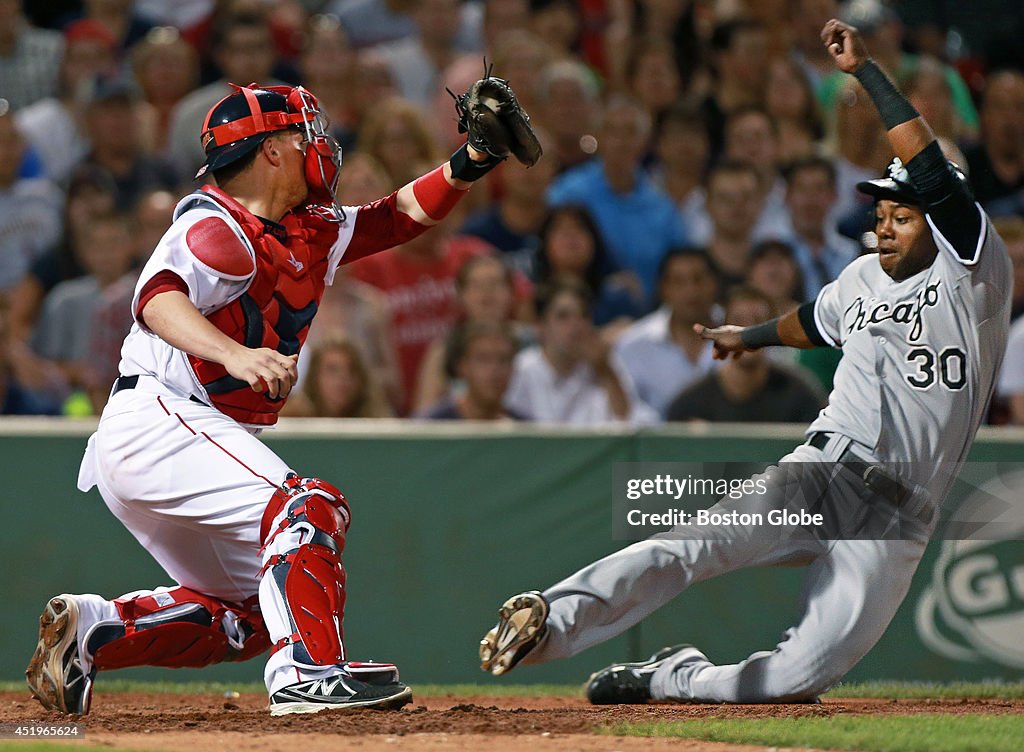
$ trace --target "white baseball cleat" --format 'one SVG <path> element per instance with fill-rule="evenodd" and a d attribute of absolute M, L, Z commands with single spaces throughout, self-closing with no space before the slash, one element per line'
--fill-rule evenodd
<path fill-rule="evenodd" d="M 50 599 L 40 617 L 40 626 L 38 643 L 25 673 L 28 685 L 33 694 L 45 708 L 67 714 L 86 715 L 89 711 L 95 669 L 86 672 L 80 658 L 77 640 L 77 629 L 79 617 L 79 609 L 74 595 L 63 594 Z"/>
<path fill-rule="evenodd" d="M 539 643 L 546 631 L 546 621 L 549 611 L 549 606 L 539 591 L 528 591 L 509 598 L 499 609 L 499 621 L 481 640 L 479 650 L 482 670 L 498 676 L 509 671 Z"/>

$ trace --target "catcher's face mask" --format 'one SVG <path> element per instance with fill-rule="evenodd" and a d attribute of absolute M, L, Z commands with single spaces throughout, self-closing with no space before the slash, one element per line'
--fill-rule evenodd
<path fill-rule="evenodd" d="M 200 176 L 208 169 L 216 169 L 238 158 L 257 146 L 267 134 L 291 128 L 301 129 L 305 138 L 305 160 L 304 171 L 311 207 L 333 221 L 344 221 L 344 214 L 336 199 L 336 189 L 341 162 L 341 147 L 327 131 L 329 120 L 320 109 L 316 97 L 302 87 L 274 86 L 263 87 L 253 84 L 243 88 L 232 84 L 236 91 L 212 109 L 204 126 L 202 141 L 208 156 L 207 163 L 196 176 Z M 222 124 L 212 125 L 211 118 L 224 102 L 240 93 L 245 99 L 247 114 Z M 264 111 L 257 96 L 257 91 L 270 92 L 285 100 L 283 111 Z"/>

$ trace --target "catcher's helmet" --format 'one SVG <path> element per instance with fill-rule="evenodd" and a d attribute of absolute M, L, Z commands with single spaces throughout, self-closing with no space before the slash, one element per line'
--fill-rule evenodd
<path fill-rule="evenodd" d="M 341 157 L 340 145 L 327 133 L 327 119 L 320 109 L 316 98 L 302 87 L 274 86 L 261 87 L 254 83 L 244 88 L 231 83 L 234 91 L 219 101 L 208 113 L 202 127 L 201 140 L 207 159 L 196 175 L 197 179 L 207 172 L 220 169 L 250 154 L 272 133 L 292 128 L 304 132 L 306 147 L 305 173 L 311 201 L 331 219 L 343 220 L 344 215 L 337 203 L 335 192 Z"/>
<path fill-rule="evenodd" d="M 210 110 L 202 126 L 201 140 L 207 159 L 196 175 L 196 179 L 209 171 L 215 171 L 232 163 L 252 152 L 273 132 L 295 126 L 302 122 L 301 115 L 290 113 L 286 96 L 281 93 L 252 86 L 244 88 L 231 84 L 235 91 L 222 99 Z"/>

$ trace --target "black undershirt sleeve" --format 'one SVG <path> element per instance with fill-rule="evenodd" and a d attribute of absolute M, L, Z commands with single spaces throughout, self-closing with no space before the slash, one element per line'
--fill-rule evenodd
<path fill-rule="evenodd" d="M 937 142 L 933 141 L 907 163 L 906 168 L 911 179 L 926 204 L 929 217 L 962 261 L 972 263 L 976 261 L 979 239 L 983 230 L 983 219 L 966 182 L 957 176 L 943 154 Z"/>
<path fill-rule="evenodd" d="M 821 347 L 828 346 L 828 342 L 824 338 L 819 331 L 815 322 L 814 313 L 814 307 L 816 301 L 812 300 L 801 305 L 798 310 L 798 318 L 809 340 L 816 346 Z"/>

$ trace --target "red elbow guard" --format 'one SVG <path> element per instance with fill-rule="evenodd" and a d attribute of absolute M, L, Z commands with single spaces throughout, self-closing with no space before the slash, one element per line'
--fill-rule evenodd
<path fill-rule="evenodd" d="M 444 176 L 443 166 L 441 166 L 417 179 L 413 184 L 413 190 L 415 198 L 427 216 L 436 221 L 443 219 L 467 191 L 454 188 Z"/>

